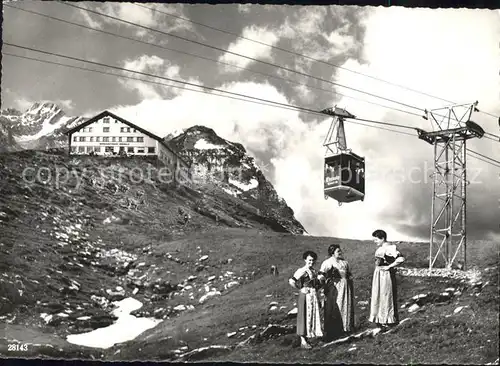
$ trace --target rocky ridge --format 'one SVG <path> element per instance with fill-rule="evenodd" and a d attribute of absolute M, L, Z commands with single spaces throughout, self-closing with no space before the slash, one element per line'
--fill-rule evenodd
<path fill-rule="evenodd" d="M 36 102 L 29 108 L 23 112 L 10 108 L 0 111 L 0 128 L 8 129 L 10 131 L 12 138 L 16 141 L 16 145 L 9 146 L 3 151 L 17 151 L 20 147 L 26 149 L 38 149 L 59 148 L 67 146 L 67 138 L 64 134 L 64 131 L 84 121 L 87 118 L 78 116 L 71 117 L 66 115 L 64 111 L 56 104 L 51 102 Z"/>
<path fill-rule="evenodd" d="M 193 126 L 182 133 L 168 140 L 168 143 L 178 150 L 185 159 L 192 164 L 192 170 L 198 182 L 203 184 L 214 183 L 221 186 L 226 193 L 238 198 L 256 208 L 255 212 L 263 217 L 278 230 L 302 235 L 306 232 L 302 225 L 294 218 L 294 212 L 277 193 L 272 185 L 257 166 L 254 158 L 248 155 L 246 149 L 240 144 L 226 140 L 217 135 L 214 130 L 203 126 Z"/>

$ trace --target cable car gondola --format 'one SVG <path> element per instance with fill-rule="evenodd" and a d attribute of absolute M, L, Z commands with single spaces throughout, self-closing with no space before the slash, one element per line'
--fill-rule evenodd
<path fill-rule="evenodd" d="M 339 204 L 359 201 L 363 201 L 365 196 L 365 159 L 349 150 L 347 148 L 344 126 L 344 118 L 354 118 L 356 117 L 345 110 L 336 107 L 323 110 L 322 113 L 328 114 L 334 116 L 323 146 L 327 147 L 324 160 L 324 191 L 325 199 L 332 198 L 339 202 Z M 336 137 L 334 141 L 332 140 L 336 128 Z"/>

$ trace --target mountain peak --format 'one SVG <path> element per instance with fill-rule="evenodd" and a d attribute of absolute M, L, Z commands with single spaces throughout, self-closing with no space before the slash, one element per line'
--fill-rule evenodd
<path fill-rule="evenodd" d="M 257 209 L 262 218 L 270 223 L 279 231 L 301 234 L 305 231 L 302 225 L 295 219 L 293 211 L 277 193 L 272 185 L 257 166 L 253 157 L 248 155 L 243 145 L 221 138 L 212 128 L 196 125 L 187 129 L 183 133 L 168 141 L 182 155 L 184 159 L 192 164 L 193 173 L 197 180 L 207 183 L 213 183 L 228 194 L 240 199 L 247 204 Z"/>
<path fill-rule="evenodd" d="M 40 101 L 34 103 L 22 113 L 12 108 L 7 109 L 2 111 L 0 117 L 0 123 L 9 129 L 12 137 L 20 144 L 22 148 L 37 148 L 44 147 L 51 144 L 47 139 L 48 136 L 59 130 L 66 124 L 72 122 L 75 118 L 66 117 L 64 111 L 55 103 L 51 101 Z M 8 150 L 16 150 L 10 146 Z M 66 140 L 61 142 L 65 144 Z"/>
<path fill-rule="evenodd" d="M 57 113 L 61 112 L 61 108 L 56 104 L 52 102 L 48 101 L 43 101 L 45 102 L 36 102 L 24 113 L 31 114 L 42 114 L 53 113 L 57 114 Z"/>
<path fill-rule="evenodd" d="M 187 129 L 181 134 L 169 140 L 179 149 L 187 151 L 194 150 L 224 150 L 229 153 L 236 154 L 246 154 L 246 149 L 239 143 L 231 142 L 222 138 L 211 128 L 200 125 L 196 125 Z"/>
<path fill-rule="evenodd" d="M 187 133 L 203 133 L 212 134 L 216 136 L 217 136 L 216 132 L 211 128 L 201 125 L 195 125 L 193 126 L 192 126 L 185 131 Z"/>
<path fill-rule="evenodd" d="M 186 131 L 183 129 L 176 129 L 172 131 L 169 134 L 164 137 L 164 140 L 168 142 L 169 141 L 178 136 L 184 133 Z"/>

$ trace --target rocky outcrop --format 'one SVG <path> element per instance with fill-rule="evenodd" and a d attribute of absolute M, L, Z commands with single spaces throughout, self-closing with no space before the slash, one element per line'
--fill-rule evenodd
<path fill-rule="evenodd" d="M 0 122 L 0 153 L 7 152 L 16 151 L 21 150 L 21 147 L 18 145 L 13 136 L 10 125 L 7 124 L 3 125 Z"/>
<path fill-rule="evenodd" d="M 63 134 L 66 130 L 84 121 L 86 117 L 68 117 L 60 107 L 54 103 L 50 102 L 38 102 L 33 104 L 30 108 L 23 112 L 10 108 L 0 111 L 0 141 L 2 137 L 2 128 L 9 130 L 12 138 L 15 142 L 17 146 L 4 145 L 3 151 L 16 151 L 20 149 L 40 149 L 63 148 L 67 148 L 67 136 Z"/>
<path fill-rule="evenodd" d="M 293 211 L 277 193 L 273 186 L 267 179 L 255 163 L 254 158 L 248 155 L 245 149 L 241 144 L 225 140 L 217 135 L 214 130 L 203 126 L 194 126 L 168 141 L 172 146 L 178 150 L 185 159 L 191 163 L 194 182 L 200 184 L 214 183 L 220 187 L 227 193 L 243 201 L 252 208 L 254 219 L 270 227 L 276 231 L 297 234 L 302 234 L 306 231 L 301 224 L 295 219 Z"/>

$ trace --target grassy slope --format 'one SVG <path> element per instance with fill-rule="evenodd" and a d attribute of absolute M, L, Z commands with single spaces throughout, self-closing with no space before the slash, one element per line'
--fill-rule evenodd
<path fill-rule="evenodd" d="M 0 322 L 4 322 L 9 331 L 5 336 L 25 341 L 32 339 L 34 332 L 48 344 L 57 344 L 54 335 L 63 336 L 75 332 L 64 326 L 47 327 L 40 317 L 41 313 L 58 313 L 51 310 L 60 306 L 73 310 L 72 317 L 85 316 L 88 309 L 75 311 L 76 306 L 90 302 L 91 295 L 106 296 L 105 290 L 121 286 L 126 288 L 125 276 L 116 276 L 98 267 L 92 267 L 83 261 L 87 256 L 81 253 L 89 250 L 88 244 L 107 250 L 118 248 L 138 256 L 137 263 L 146 262 L 145 271 L 152 280 L 175 283 L 182 281 L 194 273 L 194 268 L 150 254 L 148 250 L 171 240 L 185 237 L 190 232 L 209 232 L 230 225 L 246 224 L 266 230 L 266 226 L 247 218 L 245 208 L 237 204 L 242 202 L 213 187 L 204 187 L 198 192 L 155 182 L 151 184 L 132 184 L 127 176 L 123 174 L 120 182 L 114 179 L 125 191 L 115 192 L 113 186 L 102 185 L 98 179 L 95 186 L 86 179 L 77 190 L 75 177 L 56 188 L 53 180 L 46 184 L 25 182 L 22 178 L 23 168 L 49 168 L 53 179 L 56 168 L 74 171 L 87 169 L 87 177 L 98 178 L 97 168 L 105 168 L 107 174 L 113 173 L 116 179 L 120 168 L 130 169 L 138 167 L 145 171 L 148 161 L 131 159 L 126 160 L 81 158 L 69 159 L 63 155 L 29 151 L 23 151 L 18 153 L 0 155 L 0 210 L 2 214 L 0 225 L 0 269 L 3 273 L 0 277 Z M 208 207 L 220 213 L 224 220 L 220 227 L 215 226 L 213 218 L 196 212 L 195 207 L 202 196 L 209 200 Z M 120 206 L 126 197 L 135 197 L 138 191 L 143 191 L 145 199 L 137 209 L 130 210 Z M 78 293 L 64 294 L 59 290 L 69 285 L 69 280 L 76 280 L 82 285 Z M 189 224 L 184 228 L 178 208 L 191 213 L 192 218 Z M 70 240 L 56 239 L 57 233 L 69 233 Z M 104 223 L 104 220 L 113 216 L 120 218 L 120 222 Z M 138 297 L 147 305 L 149 297 L 142 298 Z M 63 354 L 80 355 L 80 351 Z M 26 337 L 22 337 L 22 329 L 26 329 Z M 2 335 L 1 353 L 5 340 Z M 60 241 L 67 243 L 64 247 L 59 245 Z M 133 288 L 127 288 L 128 296 Z M 108 177 L 105 182 L 114 180 Z M 174 249 L 172 256 L 177 257 Z"/>
<path fill-rule="evenodd" d="M 245 330 L 245 336 L 240 336 L 241 331 L 233 338 L 228 339 L 226 334 L 242 327 L 256 325 L 261 329 L 271 323 L 294 324 L 294 319 L 287 319 L 286 312 L 293 307 L 296 296 L 294 291 L 287 286 L 286 280 L 301 263 L 301 255 L 304 250 L 313 249 L 323 257 L 329 244 L 340 242 L 355 274 L 355 291 L 356 301 L 369 300 L 373 266 L 372 253 L 375 249 L 371 242 L 352 241 L 329 238 L 301 237 L 234 230 L 203 237 L 191 236 L 188 241 L 169 245 L 182 245 L 187 253 L 198 245 L 208 247 L 218 254 L 217 258 L 236 258 L 228 269 L 247 273 L 257 270 L 261 272 L 254 280 L 224 295 L 196 308 L 194 312 L 186 313 L 177 318 L 165 321 L 155 328 L 145 333 L 133 342 L 122 346 L 118 359 L 165 359 L 171 356 L 171 351 L 184 345 L 192 349 L 213 344 L 235 344 L 253 333 Z M 341 345 L 309 351 L 299 349 L 293 336 L 284 336 L 253 346 L 239 348 L 231 353 L 208 359 L 213 360 L 291 362 L 402 363 L 479 363 L 493 361 L 498 351 L 498 281 L 497 270 L 487 272 L 490 283 L 479 297 L 472 296 L 466 291 L 450 304 L 440 306 L 428 305 L 423 312 L 415 314 L 398 332 L 356 342 L 357 350 L 353 352 L 348 351 L 352 344 Z M 441 292 L 451 286 L 464 287 L 458 280 L 431 279 L 399 276 L 399 293 L 400 305 L 418 293 Z M 481 267 L 498 266 L 498 247 L 495 243 L 479 242 L 471 245 L 471 262 Z M 425 257 L 428 247 L 422 244 L 400 244 L 400 249 L 408 258 L 407 267 L 426 266 Z M 369 309 L 356 306 L 356 325 L 362 329 L 368 327 L 367 318 Z M 272 313 L 267 310 L 272 300 L 288 308 L 277 313 Z M 277 278 L 266 273 L 272 264 L 277 264 L 281 275 Z M 456 315 L 447 317 L 459 305 L 467 304 L 471 307 Z M 401 310 L 401 320 L 408 316 L 407 311 Z"/>

